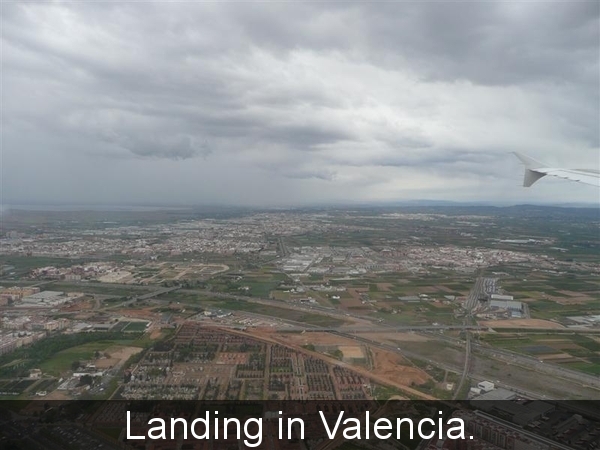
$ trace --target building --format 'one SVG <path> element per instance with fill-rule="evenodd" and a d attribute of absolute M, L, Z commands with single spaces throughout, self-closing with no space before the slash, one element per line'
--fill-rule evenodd
<path fill-rule="evenodd" d="M 96 372 L 77 372 L 73 373 L 73 377 L 76 378 L 80 378 L 86 376 L 96 377 L 100 377 L 104 376 L 104 371 L 98 371 Z"/>
<path fill-rule="evenodd" d="M 480 401 L 482 396 L 477 399 L 475 405 L 481 410 L 503 418 L 519 426 L 525 426 L 530 423 L 539 419 L 555 410 L 555 406 L 549 403 L 541 401 L 496 401 L 499 400 L 509 400 L 504 398 L 499 398 L 485 399 L 489 401 Z"/>
<path fill-rule="evenodd" d="M 534 434 L 510 423 L 496 418 L 480 411 L 475 412 L 469 411 L 459 411 L 453 415 L 461 418 L 465 421 L 466 435 L 473 435 L 476 442 L 480 440 L 495 447 L 481 446 L 471 446 L 469 441 L 453 441 L 454 447 L 448 448 L 484 449 L 501 448 L 499 449 L 530 450 L 561 450 L 570 448 L 559 443 Z M 494 402 L 495 404 L 502 403 L 516 403 L 514 402 Z"/>
<path fill-rule="evenodd" d="M 3 317 L 2 320 L 1 327 L 5 329 L 14 330 L 20 330 L 26 328 L 28 323 L 30 322 L 30 318 L 26 316 L 22 316 L 18 317 Z"/>
<path fill-rule="evenodd" d="M 493 309 L 498 309 L 517 312 L 523 312 L 523 306 L 522 302 L 510 300 L 490 300 L 490 307 Z"/>
<path fill-rule="evenodd" d="M 40 292 L 40 289 L 37 287 L 13 287 L 0 290 L 0 305 L 4 306 L 11 302 L 16 302 L 20 300 L 24 297 L 36 294 Z"/>
<path fill-rule="evenodd" d="M 68 326 L 69 322 L 67 319 L 62 318 L 55 320 L 51 320 L 30 322 L 25 325 L 25 328 L 34 331 L 42 331 L 40 330 L 49 331 L 56 331 L 65 329 Z"/>
<path fill-rule="evenodd" d="M 38 293 L 23 297 L 21 301 L 18 305 L 20 307 L 30 308 L 35 307 L 54 307 L 63 304 L 70 299 L 64 295 L 64 292 L 52 291 L 43 291 Z"/>
<path fill-rule="evenodd" d="M 10 335 L 6 335 L 0 336 L 0 355 L 1 355 L 12 352 L 12 351 L 16 350 L 18 342 L 18 338 L 13 337 L 12 334 Z"/>
<path fill-rule="evenodd" d="M 483 382 L 479 382 L 477 386 L 480 390 L 484 392 L 488 392 L 494 390 L 495 388 L 495 384 L 489 381 L 481 381 Z"/>
<path fill-rule="evenodd" d="M 487 392 L 483 392 L 480 396 L 476 397 L 475 401 L 479 402 L 480 401 L 492 401 L 494 402 L 500 400 L 513 400 L 517 398 L 517 393 L 501 388 L 497 389 L 491 390 Z M 478 408 L 479 407 L 480 403 L 477 403 Z"/>
<path fill-rule="evenodd" d="M 72 274 L 66 274 L 64 278 L 67 281 L 80 281 L 82 277 L 81 276 L 81 275 L 70 273 Z"/>

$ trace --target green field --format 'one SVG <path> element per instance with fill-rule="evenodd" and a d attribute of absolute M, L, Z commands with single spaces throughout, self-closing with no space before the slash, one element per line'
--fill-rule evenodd
<path fill-rule="evenodd" d="M 580 362 L 582 361 L 572 363 L 568 363 L 562 364 L 562 366 L 573 370 L 576 370 L 593 375 L 600 376 L 600 358 L 595 358 L 595 362 Z"/>
<path fill-rule="evenodd" d="M 130 287 L 132 288 L 112 285 L 107 283 L 103 285 L 91 285 L 87 283 L 78 283 L 56 282 L 48 285 L 47 289 L 69 292 L 79 292 L 119 296 L 127 296 L 142 295 L 156 290 L 156 288 L 150 287 Z"/>
<path fill-rule="evenodd" d="M 215 277 L 209 280 L 213 291 L 239 294 L 262 298 L 269 298 L 272 291 L 278 287 L 284 282 L 289 281 L 287 275 L 280 273 L 272 273 L 266 269 L 259 271 L 254 271 L 244 272 L 239 279 L 228 274 Z M 249 288 L 247 291 L 245 288 Z"/>
<path fill-rule="evenodd" d="M 600 314 L 600 302 L 589 302 L 584 304 L 570 305 L 563 305 L 551 300 L 537 300 L 537 301 L 529 303 L 529 307 L 532 318 L 547 319 L 559 319 L 559 320 L 568 316 L 578 316 L 588 314 Z"/>
<path fill-rule="evenodd" d="M 242 300 L 222 299 L 211 297 L 207 294 L 197 294 L 177 292 L 173 292 L 166 295 L 162 298 L 175 302 L 204 309 L 221 309 L 231 311 L 243 311 L 289 320 L 320 326 L 338 326 L 346 322 L 339 319 L 326 316 L 267 305 L 263 305 Z"/>
<path fill-rule="evenodd" d="M 141 321 L 138 321 L 134 322 L 129 322 L 123 329 L 123 331 L 128 332 L 142 332 L 146 330 L 147 324 L 150 322 Z"/>
<path fill-rule="evenodd" d="M 342 325 L 345 321 L 326 316 L 270 306 L 266 306 L 243 301 L 227 300 L 213 302 L 211 306 L 233 311 L 243 311 L 250 312 L 282 319 L 296 321 L 318 326 L 333 327 Z"/>
<path fill-rule="evenodd" d="M 573 358 L 569 361 L 555 362 L 564 367 L 595 375 L 600 375 L 600 343 L 591 337 L 578 334 L 557 334 L 537 333 L 533 334 L 513 333 L 484 334 L 480 339 L 489 345 L 527 355 L 540 358 L 544 355 L 565 353 Z M 553 363 L 551 360 L 546 363 Z"/>
<path fill-rule="evenodd" d="M 93 342 L 69 348 L 59 352 L 39 365 L 39 367 L 44 373 L 48 373 L 55 376 L 59 376 L 66 371 L 71 370 L 71 366 L 74 361 L 85 361 L 92 360 L 96 351 L 102 352 L 111 347 L 118 345 L 126 346 L 132 344 L 132 341 L 122 340 L 117 341 L 107 341 Z"/>
<path fill-rule="evenodd" d="M 79 259 L 46 257 L 26 256 L 8 255 L 0 256 L 0 265 L 9 265 L 14 267 L 15 275 L 22 275 L 26 274 L 32 270 L 41 267 L 51 266 L 60 267 L 69 266 L 83 262 Z"/>
<path fill-rule="evenodd" d="M 34 368 L 39 368 L 43 371 L 55 375 L 60 375 L 61 371 L 67 370 L 75 360 L 87 360 L 93 357 L 95 351 L 103 351 L 107 348 L 114 345 L 145 347 L 151 344 L 149 338 L 138 333 L 122 333 L 105 332 L 101 333 L 84 333 L 52 336 L 38 341 L 29 346 L 19 348 L 13 352 L 0 356 L 0 378 L 11 378 L 28 375 L 27 370 Z"/>

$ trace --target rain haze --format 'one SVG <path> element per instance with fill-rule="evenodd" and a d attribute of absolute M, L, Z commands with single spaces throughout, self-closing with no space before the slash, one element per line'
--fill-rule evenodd
<path fill-rule="evenodd" d="M 554 166 L 597 169 L 600 164 L 599 2 L 371 3 L 134 3 L 2 3 L 2 195 L 4 203 L 216 204 L 274 206 L 418 200 L 513 203 L 599 202 L 598 188 L 546 178 L 528 190 L 522 187 L 522 166 L 510 152 L 520 151 Z"/>

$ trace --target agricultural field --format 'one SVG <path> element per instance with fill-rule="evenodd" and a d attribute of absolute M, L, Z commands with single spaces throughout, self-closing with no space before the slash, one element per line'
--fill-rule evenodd
<path fill-rule="evenodd" d="M 15 397 L 21 394 L 26 390 L 33 386 L 38 380 L 28 379 L 14 379 L 10 380 L 0 380 L 0 399 L 4 398 Z"/>
<path fill-rule="evenodd" d="M 150 322 L 144 321 L 121 321 L 114 326 L 111 330 L 115 332 L 133 332 L 137 333 L 144 332 Z"/>
<path fill-rule="evenodd" d="M 108 283 L 102 284 L 78 283 L 56 282 L 50 285 L 53 290 L 68 292 L 84 292 L 90 294 L 99 294 L 104 295 L 119 296 L 123 297 L 128 296 L 141 295 L 152 292 L 156 288 L 150 287 L 144 287 L 136 286 L 128 287 L 120 285 L 112 285 Z"/>
<path fill-rule="evenodd" d="M 133 322 L 129 322 L 122 331 L 126 332 L 144 332 L 147 327 L 149 323 L 149 322 L 140 321 L 137 321 Z"/>
<path fill-rule="evenodd" d="M 516 295 L 526 298 L 539 299 L 550 298 L 563 299 L 567 300 L 580 298 L 580 301 L 597 300 L 600 298 L 600 283 L 595 275 L 571 274 L 544 274 L 533 272 L 521 274 L 522 278 L 510 277 L 504 277 L 502 281 L 503 288 Z"/>
<path fill-rule="evenodd" d="M 153 342 L 147 337 L 143 337 L 138 333 L 122 333 L 105 332 L 101 333 L 82 333 L 70 335 L 57 335 L 38 341 L 27 347 L 22 347 L 11 353 L 0 356 L 0 378 L 11 378 L 28 375 L 28 369 L 39 368 L 45 373 L 56 376 L 60 376 L 62 372 L 70 370 L 73 362 L 79 360 L 88 360 L 94 357 L 97 352 L 103 352 L 112 347 L 118 349 L 122 347 L 144 347 L 149 345 Z"/>
<path fill-rule="evenodd" d="M 553 300 L 544 299 L 528 303 L 532 318 L 536 318 L 550 320 L 556 320 L 563 323 L 568 316 L 578 316 L 592 314 L 600 314 L 600 306 L 598 305 L 598 301 L 591 301 L 580 304 L 562 304 Z"/>
<path fill-rule="evenodd" d="M 241 300 L 221 299 L 212 297 L 208 294 L 204 295 L 173 292 L 160 297 L 170 301 L 179 302 L 183 305 L 195 307 L 202 309 L 212 309 L 228 311 L 240 311 L 253 313 L 314 325 L 329 327 L 339 326 L 345 323 L 343 320 L 327 316 L 307 312 L 281 308 L 274 306 L 251 303 Z"/>
<path fill-rule="evenodd" d="M 210 264 L 194 261 L 178 261 L 174 260 L 170 261 L 155 262 L 136 267 L 133 271 L 136 281 L 146 284 L 158 284 L 166 282 L 194 282 L 203 281 L 219 273 L 225 272 L 230 269 L 227 265 L 214 263 Z"/>
<path fill-rule="evenodd" d="M 10 276 L 11 278 L 26 275 L 32 270 L 36 268 L 48 266 L 63 267 L 72 266 L 70 265 L 81 263 L 80 259 L 45 257 L 10 255 L 0 255 L 0 266 L 9 265 L 13 268 L 8 272 L 14 272 L 14 274 Z"/>
<path fill-rule="evenodd" d="M 509 350 L 538 358 L 541 361 L 547 362 L 594 375 L 600 375 L 600 342 L 597 337 L 578 334 L 530 334 L 524 335 L 520 333 L 495 333 L 482 335 L 482 341 L 492 346 Z"/>
<path fill-rule="evenodd" d="M 74 361 L 85 361 L 96 360 L 96 353 L 105 353 L 109 348 L 114 353 L 134 342 L 133 341 L 123 340 L 117 341 L 107 340 L 109 341 L 92 342 L 62 350 L 40 364 L 39 367 L 43 372 L 57 377 L 71 370 Z"/>
<path fill-rule="evenodd" d="M 271 292 L 278 288 L 283 284 L 290 281 L 286 274 L 278 273 L 273 273 L 265 269 L 258 271 L 246 271 L 239 273 L 233 273 L 214 277 L 210 281 L 211 288 L 215 291 L 228 293 L 239 294 L 262 298 L 271 298 Z"/>
<path fill-rule="evenodd" d="M 450 304 L 446 305 L 440 302 L 421 301 L 413 303 L 403 302 L 377 302 L 377 312 L 372 314 L 375 317 L 401 325 L 430 325 L 434 323 L 445 324 L 451 325 L 460 323 L 461 319 L 455 318 L 455 311 L 456 305 Z"/>

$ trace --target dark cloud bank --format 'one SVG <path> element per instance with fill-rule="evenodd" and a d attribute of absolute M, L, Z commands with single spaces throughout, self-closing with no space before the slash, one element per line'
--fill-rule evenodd
<path fill-rule="evenodd" d="M 588 167 L 599 166 L 599 71 L 599 2 L 377 3 L 373 4 L 281 3 L 160 3 L 4 3 L 2 16 L 3 136 L 2 188 L 5 201 L 227 203 L 273 205 L 422 198 L 506 201 L 598 201 L 597 189 L 549 181 L 533 190 L 520 189 L 520 164 L 508 152 L 522 151 L 554 165 Z"/>

